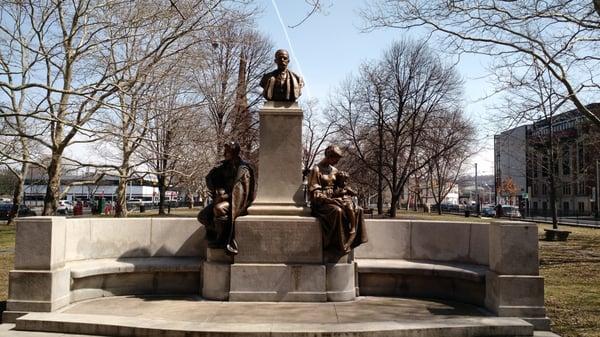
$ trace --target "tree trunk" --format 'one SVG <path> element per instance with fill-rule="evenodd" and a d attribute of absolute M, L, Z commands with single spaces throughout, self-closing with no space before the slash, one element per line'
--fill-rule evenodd
<path fill-rule="evenodd" d="M 15 219 L 18 215 L 19 210 L 22 202 L 23 202 L 23 194 L 25 178 L 27 174 L 29 166 L 27 163 L 23 163 L 21 169 L 20 175 L 17 175 L 17 184 L 15 185 L 15 189 L 13 195 L 13 205 L 11 210 L 9 214 L 7 225 L 14 225 Z"/>
<path fill-rule="evenodd" d="M 395 190 L 393 194 L 392 192 L 390 207 L 389 214 L 391 218 L 395 218 L 397 213 L 397 205 L 399 198 L 399 193 L 396 193 Z"/>
<path fill-rule="evenodd" d="M 194 202 L 193 195 L 189 190 L 187 194 L 188 204 L 188 208 L 190 209 L 194 208 L 193 207 Z"/>
<path fill-rule="evenodd" d="M 165 202 L 166 188 L 165 184 L 166 182 L 166 178 L 164 175 L 160 174 L 158 177 L 159 198 L 159 209 L 158 214 L 161 215 L 166 215 L 165 208 Z"/>
<path fill-rule="evenodd" d="M 383 214 L 383 194 L 382 179 L 380 175 L 378 179 L 377 196 L 377 211 L 379 215 Z"/>
<path fill-rule="evenodd" d="M 48 177 L 47 188 L 44 199 L 44 206 L 43 210 L 42 215 L 46 216 L 50 216 L 55 214 L 57 209 L 58 203 L 60 196 L 60 189 L 61 167 L 61 154 L 53 154 L 50 164 L 47 170 Z"/>
<path fill-rule="evenodd" d="M 115 209 L 115 217 L 127 217 L 128 213 L 126 201 L 127 179 L 127 174 L 123 174 L 121 171 L 118 183 L 117 192 L 117 197 Z"/>
<path fill-rule="evenodd" d="M 383 119 L 380 113 L 378 120 L 378 144 L 377 167 L 378 178 L 377 193 L 377 209 L 379 215 L 383 214 L 383 149 L 384 145 L 383 130 Z"/>

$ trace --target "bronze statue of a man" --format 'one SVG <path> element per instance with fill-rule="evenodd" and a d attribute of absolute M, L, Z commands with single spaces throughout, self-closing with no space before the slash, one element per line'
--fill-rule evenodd
<path fill-rule="evenodd" d="M 250 165 L 240 158 L 240 145 L 234 141 L 224 144 L 224 160 L 210 171 L 206 177 L 206 185 L 210 192 L 212 202 L 203 209 L 198 215 L 198 219 L 205 227 L 209 248 L 224 248 L 226 253 L 234 255 L 238 253 L 238 247 L 234 237 L 235 231 L 235 219 L 239 216 L 247 214 L 247 209 L 255 198 L 255 179 L 253 170 Z"/>
<path fill-rule="evenodd" d="M 288 101 L 295 102 L 301 94 L 301 90 L 304 85 L 302 77 L 287 69 L 289 62 L 289 55 L 287 51 L 283 49 L 278 49 L 275 54 L 275 62 L 277 65 L 277 69 L 264 75 L 261 80 L 260 85 L 263 89 L 263 96 L 270 101 Z"/>

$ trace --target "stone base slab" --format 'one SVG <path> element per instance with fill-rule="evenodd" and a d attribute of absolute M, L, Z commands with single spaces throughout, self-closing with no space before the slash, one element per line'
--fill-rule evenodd
<path fill-rule="evenodd" d="M 13 270 L 9 272 L 9 294 L 7 302 L 7 310 L 12 311 L 47 312 L 54 311 L 68 304 L 70 296 L 69 294 L 70 274 L 69 269 L 65 268 L 61 268 L 53 271 L 39 270 Z"/>
<path fill-rule="evenodd" d="M 546 317 L 537 317 L 533 318 L 527 317 L 519 317 L 533 326 L 535 330 L 542 331 L 548 331 L 548 333 L 551 329 L 550 324 L 551 326 L 551 322 L 550 318 Z"/>
<path fill-rule="evenodd" d="M 276 205 L 267 203 L 262 204 L 260 203 L 253 203 L 253 205 L 248 208 L 248 214 L 253 215 L 259 215 L 282 216 L 310 216 L 311 212 L 310 208 L 305 207 L 294 203 Z"/>
<path fill-rule="evenodd" d="M 231 266 L 231 281 L 229 301 L 265 301 L 322 302 L 327 301 L 326 286 L 326 269 L 324 265 L 293 264 L 240 264 L 236 263 Z"/>
<path fill-rule="evenodd" d="M 204 298 L 212 300 L 226 300 L 229 298 L 230 282 L 230 270 L 231 266 L 229 263 L 213 262 L 206 261 L 203 265 L 203 272 L 202 295 Z"/>
<path fill-rule="evenodd" d="M 224 249 L 220 248 L 207 248 L 206 253 L 206 261 L 211 262 L 217 262 L 230 264 L 233 263 L 233 258 L 231 255 L 227 255 Z"/>
<path fill-rule="evenodd" d="M 11 323 L 15 323 L 17 318 L 21 317 L 29 313 L 30 312 L 20 311 L 3 311 L 2 314 L 2 324 Z"/>
<path fill-rule="evenodd" d="M 229 296 L 230 301 L 245 302 L 327 302 L 327 294 L 324 292 L 298 292 L 300 291 L 283 293 L 273 291 L 230 291 Z"/>
<path fill-rule="evenodd" d="M 258 263 L 321 264 L 323 260 L 321 227 L 319 221 L 313 217 L 287 216 L 244 216 L 236 219 L 236 241 L 238 242 L 239 252 L 234 259 L 236 263 Z"/>
<path fill-rule="evenodd" d="M 127 296 L 98 299 L 76 304 L 58 313 L 33 313 L 17 320 L 17 330 L 41 331 L 118 336 L 186 336 L 191 337 L 222 336 L 319 337 L 323 336 L 366 337 L 438 337 L 442 336 L 517 337 L 533 336 L 533 326 L 520 319 L 505 317 L 489 317 L 479 308 L 458 303 L 395 298 L 377 298 L 365 297 L 352 302 L 342 303 L 275 303 L 221 302 L 205 301 L 191 297 L 145 298 Z"/>
<path fill-rule="evenodd" d="M 333 302 L 351 301 L 355 299 L 356 295 L 355 280 L 355 267 L 354 263 L 342 263 L 338 264 L 326 264 L 326 273 L 327 281 L 326 285 L 327 293 L 327 300 Z"/>
<path fill-rule="evenodd" d="M 495 313 L 499 313 L 499 308 L 506 307 L 521 307 L 524 311 L 528 306 L 534 313 L 539 308 L 544 307 L 544 279 L 540 276 L 514 275 L 499 275 L 491 271 L 486 274 L 486 297 L 485 304 L 488 309 Z M 529 317 L 535 316 L 525 315 Z"/>

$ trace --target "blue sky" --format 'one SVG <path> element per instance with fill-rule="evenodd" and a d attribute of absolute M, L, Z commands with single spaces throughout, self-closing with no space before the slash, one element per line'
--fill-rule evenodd
<path fill-rule="evenodd" d="M 396 29 L 382 30 L 366 33 L 360 33 L 361 19 L 357 13 L 363 2 L 356 0 L 336 0 L 328 2 L 330 6 L 325 9 L 325 13 L 314 15 L 297 28 L 288 27 L 301 21 L 310 8 L 303 0 L 257 0 L 264 10 L 258 21 L 258 29 L 270 36 L 276 48 L 283 48 L 289 50 L 292 58 L 290 67 L 304 76 L 306 86 L 302 96 L 316 98 L 322 103 L 326 103 L 328 95 L 340 82 L 357 69 L 362 62 L 379 58 L 383 52 L 393 41 L 401 39 L 406 34 L 411 34 L 411 38 L 418 39 L 417 33 L 410 33 Z M 461 59 L 458 69 L 465 82 L 465 100 L 464 105 L 467 115 L 479 129 L 479 137 L 483 141 L 474 145 L 483 149 L 472 161 L 478 163 L 479 174 L 493 174 L 493 162 L 492 143 L 493 127 L 489 127 L 486 109 L 492 102 L 480 100 L 493 89 L 485 78 L 485 60 L 471 56 Z M 281 24 L 273 2 L 277 6 L 281 19 L 285 26 L 285 31 Z M 467 173 L 474 174 L 474 169 L 469 169 Z M 285 32 L 289 35 L 289 44 Z"/>

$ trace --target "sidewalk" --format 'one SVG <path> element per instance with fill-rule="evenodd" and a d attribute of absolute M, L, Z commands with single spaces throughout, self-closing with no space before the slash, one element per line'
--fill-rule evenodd
<path fill-rule="evenodd" d="M 558 225 L 565 225 L 570 226 L 583 227 L 600 228 L 600 220 L 592 218 L 594 217 L 589 218 L 579 217 L 581 218 L 562 217 L 558 217 Z M 534 221 L 540 223 L 545 223 L 552 224 L 552 217 L 525 217 L 524 220 Z"/>

